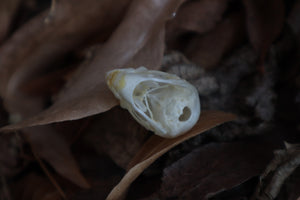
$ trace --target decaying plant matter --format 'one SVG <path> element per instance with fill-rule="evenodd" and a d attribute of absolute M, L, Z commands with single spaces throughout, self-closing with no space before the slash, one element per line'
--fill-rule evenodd
<path fill-rule="evenodd" d="M 299 124 L 300 112 L 300 72 L 299 68 L 300 42 L 300 0 L 268 0 L 120 0 L 116 1 L 104 0 L 24 0 L 1 0 L 0 5 L 0 181 L 0 199 L 45 199 L 211 199 L 296 199 L 300 197 L 299 149 L 296 144 L 300 142 Z M 201 99 L 201 116 L 190 130 L 174 125 L 159 128 L 159 124 L 167 125 L 156 114 L 163 110 L 168 119 L 179 119 L 185 107 L 170 96 L 176 94 L 187 103 L 191 102 L 191 93 L 183 90 L 183 80 L 181 87 L 167 87 L 165 83 L 142 83 L 131 96 L 140 110 L 152 119 L 153 124 L 141 123 L 140 116 L 135 116 L 137 121 L 125 110 L 120 108 L 119 101 L 109 89 L 105 79 L 107 72 L 117 69 L 136 68 L 140 66 L 173 74 L 189 82 L 194 94 Z M 184 113 L 192 113 L 199 110 L 197 105 L 188 105 L 192 108 Z M 162 96 L 166 99 L 148 100 L 151 95 Z M 168 128 L 167 138 L 156 136 L 151 131 L 164 135 Z M 156 94 L 150 93 L 155 86 L 161 90 Z M 155 75 L 163 79 L 166 74 L 160 72 Z M 177 116 L 172 108 L 180 108 Z M 134 113 L 130 106 L 121 105 Z M 153 74 L 143 78 L 154 79 Z M 150 132 L 139 124 L 146 125 Z"/>

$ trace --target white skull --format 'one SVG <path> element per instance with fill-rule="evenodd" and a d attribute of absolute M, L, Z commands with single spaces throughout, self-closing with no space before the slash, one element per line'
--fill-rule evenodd
<path fill-rule="evenodd" d="M 127 109 L 136 120 L 147 129 L 152 131 L 156 134 L 163 137 L 170 138 L 176 137 L 184 133 L 193 127 L 198 120 L 200 113 L 200 102 L 198 93 L 195 87 L 186 81 L 174 75 L 163 72 L 151 70 L 147 70 L 144 66 L 137 69 L 127 68 L 129 69 L 118 69 L 107 72 L 106 80 L 109 87 L 113 93 L 120 101 L 121 107 Z"/>

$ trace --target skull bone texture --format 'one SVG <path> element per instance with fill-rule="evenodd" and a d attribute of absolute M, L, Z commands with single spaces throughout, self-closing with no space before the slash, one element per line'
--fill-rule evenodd
<path fill-rule="evenodd" d="M 186 81 L 175 75 L 159 71 L 152 70 L 148 70 L 144 67 L 140 67 L 136 69 L 130 68 L 116 69 L 108 72 L 106 76 L 107 85 L 113 93 L 120 101 L 121 107 L 127 109 L 135 119 L 138 122 L 147 129 L 162 137 L 169 138 L 174 138 L 190 130 L 196 123 L 200 115 L 200 102 L 198 93 L 195 87 Z"/>

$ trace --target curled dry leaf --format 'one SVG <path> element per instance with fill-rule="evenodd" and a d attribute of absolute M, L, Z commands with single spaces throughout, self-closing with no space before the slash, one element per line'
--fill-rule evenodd
<path fill-rule="evenodd" d="M 161 64 L 161 62 L 163 58 L 165 47 L 165 40 L 164 42 L 165 36 L 165 32 L 164 28 L 159 31 L 159 32 L 155 34 L 151 37 L 140 51 L 124 65 L 124 67 L 128 66 L 132 67 L 147 66 L 151 69 L 157 69 Z"/>
<path fill-rule="evenodd" d="M 71 51 L 85 43 L 91 37 L 95 37 L 98 32 L 111 32 L 119 22 L 129 1 L 120 1 L 117 7 L 108 0 L 102 1 L 93 0 L 81 1 L 73 1 L 63 0 L 61 1 L 53 1 L 51 10 L 45 12 L 34 18 L 15 32 L 15 34 L 0 48 L 0 92 L 6 108 L 12 116 L 28 117 L 34 115 L 42 110 L 44 102 L 42 97 L 33 97 L 21 90 L 22 85 L 47 70 L 47 68 L 52 68 L 53 61 L 58 60 Z M 55 169 L 59 173 L 76 184 L 85 188 L 89 187 L 88 183 L 80 173 L 79 169 L 72 155 L 68 145 L 50 126 L 45 127 L 37 127 L 25 130 L 24 133 L 32 147 L 40 157 L 48 161 Z M 109 24 L 107 20 L 108 15 L 110 19 Z"/>
<path fill-rule="evenodd" d="M 238 185 L 248 179 L 259 175 L 272 157 L 274 148 L 275 150 L 279 145 L 273 135 L 266 138 L 262 137 L 253 137 L 249 140 L 239 141 L 228 143 L 212 143 L 198 148 L 166 168 L 164 171 L 164 175 L 162 181 L 161 193 L 164 199 L 172 198 L 185 199 L 204 199 L 209 195 L 221 191 L 225 191 L 231 187 Z M 251 185 L 254 186 L 249 195 L 253 192 L 255 185 Z"/>
<path fill-rule="evenodd" d="M 10 112 L 15 112 L 25 114 L 21 111 L 27 112 L 29 110 L 24 110 L 22 99 L 26 98 L 25 94 L 20 94 L 19 88 L 25 82 L 37 76 L 48 68 L 53 68 L 53 62 L 60 59 L 67 53 L 81 46 L 89 38 L 95 36 L 99 32 L 111 31 L 119 22 L 124 12 L 124 8 L 129 1 L 120 1 L 116 7 L 109 0 L 101 1 L 94 0 L 82 1 L 66 1 L 59 1 L 52 7 L 51 11 L 47 11 L 34 18 L 18 30 L 0 49 L 0 90 L 6 109 Z M 110 23 L 106 23 L 109 16 Z"/>
<path fill-rule="evenodd" d="M 293 145 L 286 143 L 287 150 L 279 150 L 275 151 L 275 157 L 266 168 L 263 174 L 261 175 L 259 184 L 257 186 L 256 190 L 251 199 L 252 200 L 260 199 L 261 200 L 276 199 L 284 183 L 288 177 L 292 175 L 292 174 L 300 165 L 300 144 Z M 298 189 L 297 189 L 298 192 L 290 193 L 289 196 L 297 197 L 300 193 Z"/>
<path fill-rule="evenodd" d="M 149 67 L 158 66 L 163 54 L 163 25 L 170 14 L 179 5 L 180 1 L 162 1 L 158 3 L 146 1 L 135 1 L 129 10 L 127 16 L 104 46 L 96 52 L 96 57 L 75 76 L 70 82 L 67 87 L 58 98 L 58 104 L 50 111 L 53 115 L 41 114 L 43 119 L 46 115 L 48 119 L 45 123 L 49 123 L 55 121 L 67 120 L 84 117 L 104 111 L 117 104 L 117 102 L 107 88 L 104 79 L 105 72 L 110 68 L 119 65 L 124 66 L 130 61 L 139 64 L 143 63 L 149 65 Z M 47 59 L 44 57 L 48 55 L 53 59 L 69 49 L 75 48 L 73 42 L 68 40 L 66 44 L 56 45 L 48 50 L 50 43 L 44 43 L 36 47 L 40 51 L 36 52 L 29 51 L 26 53 L 17 51 L 18 57 L 23 59 L 20 69 L 7 68 L 11 65 L 18 66 L 13 60 L 7 60 L 2 64 L 4 83 L 2 90 L 2 95 L 9 104 L 12 109 L 19 112 L 28 114 L 28 110 L 22 110 L 29 108 L 37 113 L 37 102 L 31 98 L 27 99 L 31 106 L 20 101 L 19 94 L 14 93 L 22 82 L 27 79 L 22 76 L 25 74 L 33 75 L 29 73 Z M 55 169 L 70 180 L 82 187 L 87 187 L 87 183 L 80 174 L 78 168 L 75 163 L 65 142 L 57 134 L 52 131 L 56 147 L 54 151 L 50 144 L 37 135 L 41 129 L 37 127 L 30 129 L 25 133 L 31 142 L 32 146 L 39 155 L 53 165 Z M 36 24 L 40 23 L 44 16 L 34 20 L 30 25 L 35 25 L 35 30 L 31 31 L 24 28 L 23 33 L 16 34 L 12 42 L 22 46 L 31 46 L 18 37 L 33 37 L 34 31 L 43 35 L 38 37 L 40 41 L 45 41 L 44 37 L 47 38 L 53 27 L 60 26 L 65 19 L 66 13 L 63 17 L 58 14 L 65 10 L 58 5 L 51 9 L 46 26 L 50 26 L 49 30 L 45 33 Z M 68 27 L 67 32 L 76 32 L 77 28 L 85 29 L 81 24 L 89 24 L 80 17 L 80 24 L 73 27 L 71 23 L 62 27 Z M 63 32 L 51 37 L 55 44 L 65 37 L 65 30 L 58 29 Z M 75 12 L 77 7 L 70 6 L 66 0 L 61 2 L 71 13 Z M 10 55 L 11 50 L 7 47 L 3 51 Z M 89 16 L 93 16 L 88 8 L 82 10 L 89 10 Z M 89 21 L 99 21 L 88 18 Z M 115 12 L 108 8 L 108 12 Z M 137 23 L 142 25 L 137 28 Z M 136 15 L 142 16 L 136 19 Z M 107 18 L 102 16 L 101 20 Z M 16 105 L 22 104 L 19 108 Z M 158 14 L 153 17 L 153 13 Z M 49 122 L 49 117 L 53 121 Z M 62 153 L 63 149 L 67 150 Z M 146 56 L 145 60 L 142 56 Z"/>
<path fill-rule="evenodd" d="M 145 143 L 141 149 L 133 159 L 127 167 L 128 171 L 122 179 L 117 186 L 115 186 L 108 196 L 106 200 L 111 200 L 120 199 L 124 198 L 128 189 L 133 181 L 149 166 L 157 159 L 169 150 L 175 146 L 199 134 L 225 122 L 233 120 L 237 117 L 232 114 L 226 113 L 219 111 L 203 111 L 199 120 L 193 128 L 185 134 L 173 139 L 167 139 L 154 135 Z"/>
<path fill-rule="evenodd" d="M 124 19 L 106 43 L 96 51 L 95 55 L 90 62 L 80 68 L 71 80 L 67 84 L 58 97 L 54 105 L 45 111 L 33 117 L 18 124 L 9 126 L 0 130 L 9 130 L 18 129 L 29 126 L 41 125 L 68 120 L 78 119 L 106 111 L 119 103 L 113 96 L 106 85 L 105 80 L 105 73 L 108 71 L 117 67 L 128 67 L 126 63 L 135 64 L 131 61 L 137 59 L 137 64 L 143 63 L 144 66 L 148 67 L 147 61 L 152 60 L 149 66 L 153 68 L 153 63 L 152 59 L 139 57 L 139 60 L 135 57 L 140 53 L 147 44 L 153 46 L 154 50 L 145 49 L 149 52 L 162 52 L 161 35 L 165 23 L 180 4 L 182 0 L 173 1 L 169 0 L 157 1 L 137 0 L 132 2 Z M 158 46 L 149 43 L 154 37 L 159 42 L 155 42 Z M 154 59 L 157 58 L 157 53 L 154 53 Z M 140 54 L 148 55 L 146 52 Z M 157 60 L 156 64 L 161 62 Z M 138 67 L 134 65 L 133 67 Z"/>
<path fill-rule="evenodd" d="M 249 38 L 252 44 L 259 55 L 261 64 L 264 60 L 273 41 L 278 37 L 282 30 L 284 23 L 285 15 L 284 17 L 285 9 L 284 0 L 268 0 L 264 1 L 256 0 L 243 0 L 245 8 L 246 14 L 246 19 L 248 31 Z"/>
<path fill-rule="evenodd" d="M 169 48 L 180 49 L 186 46 L 186 40 L 191 39 L 185 35 L 198 33 L 202 34 L 210 31 L 214 29 L 217 24 L 222 20 L 222 16 L 227 7 L 228 0 L 201 0 L 199 1 L 188 1 L 181 6 L 175 16 L 174 19 L 168 22 L 166 28 L 166 43 Z"/>
<path fill-rule="evenodd" d="M 0 44 L 7 35 L 10 29 L 11 24 L 12 20 L 13 22 L 14 16 L 19 6 L 21 1 L 19 0 L 4 0 L 0 1 Z"/>
<path fill-rule="evenodd" d="M 217 23 L 221 21 L 223 14 L 227 7 L 228 0 L 203 0 L 199 1 L 189 1 L 182 5 L 178 10 L 174 19 L 168 23 L 168 31 L 182 30 L 187 31 L 192 31 L 200 33 L 204 33 L 213 29 Z"/>
<path fill-rule="evenodd" d="M 242 13 L 237 12 L 232 14 L 225 19 L 220 23 L 210 32 L 208 34 L 196 36 L 195 38 L 191 40 L 185 51 L 186 56 L 194 62 L 205 68 L 211 68 L 216 66 L 221 60 L 226 53 L 231 50 L 238 45 L 242 43 L 246 35 L 244 29 L 243 21 L 243 17 Z"/>

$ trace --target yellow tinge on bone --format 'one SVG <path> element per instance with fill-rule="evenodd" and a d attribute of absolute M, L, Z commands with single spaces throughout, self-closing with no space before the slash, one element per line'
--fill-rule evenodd
<path fill-rule="evenodd" d="M 130 68 L 126 69 L 117 69 L 108 72 L 106 78 L 107 84 L 113 93 L 120 101 L 121 107 L 127 109 L 136 120 L 147 129 L 152 131 L 157 135 L 168 138 L 176 137 L 184 133 L 193 127 L 198 120 L 200 113 L 200 102 L 197 90 L 193 85 L 175 75 L 159 71 L 147 70 L 144 66 L 137 69 Z"/>

